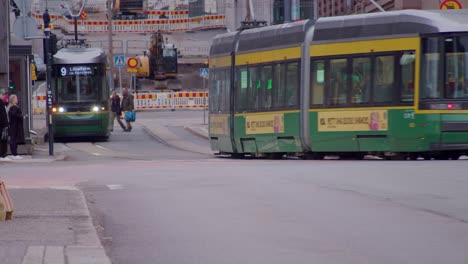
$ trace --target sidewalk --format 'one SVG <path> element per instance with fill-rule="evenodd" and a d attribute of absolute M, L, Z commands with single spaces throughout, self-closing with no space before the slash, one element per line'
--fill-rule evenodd
<path fill-rule="evenodd" d="M 40 189 L 24 189 L 18 186 L 10 186 L 6 183 L 15 209 L 12 221 L 0 222 L 0 264 L 110 264 L 111 262 L 101 244 L 94 226 L 82 191 L 77 188 L 72 187 Z M 191 133 L 204 139 L 208 139 L 208 126 L 198 119 L 190 118 L 160 118 L 156 119 L 141 119 L 137 121 L 149 134 L 167 144 L 180 149 L 210 155 L 214 154 L 210 149 L 208 140 L 205 147 L 179 138 L 171 131 L 171 127 L 182 127 Z M 32 155 L 24 155 L 22 160 L 0 161 L 0 163 L 28 164 L 60 161 L 66 158 L 64 149 L 60 149 L 59 143 L 54 145 L 55 156 L 49 156 L 48 143 L 42 141 L 45 131 L 44 127 L 34 127 L 38 134 L 35 140 L 38 144 L 33 145 Z M 39 125 L 44 122 L 35 122 Z"/>
<path fill-rule="evenodd" d="M 0 264 L 40 264 L 44 263 L 53 264 L 111 264 L 102 246 L 92 222 L 83 194 L 80 190 L 71 188 L 57 189 L 25 189 L 12 187 L 8 188 L 15 207 L 13 220 L 0 223 Z"/>

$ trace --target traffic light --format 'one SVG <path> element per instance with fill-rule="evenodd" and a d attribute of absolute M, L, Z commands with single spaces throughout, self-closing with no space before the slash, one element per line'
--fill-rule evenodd
<path fill-rule="evenodd" d="M 13 91 L 14 89 L 13 81 L 11 80 L 9 80 L 9 86 L 8 87 L 10 91 Z"/>
<path fill-rule="evenodd" d="M 51 32 L 50 33 L 50 51 L 52 54 L 53 55 L 57 53 L 57 35 Z"/>
<path fill-rule="evenodd" d="M 48 64 L 48 52 L 51 51 L 49 52 L 53 55 L 57 53 L 57 41 L 58 43 L 57 35 L 49 31 L 48 33 L 49 35 L 49 40 L 45 39 L 43 39 L 43 43 L 44 59 L 44 63 L 47 64 Z"/>

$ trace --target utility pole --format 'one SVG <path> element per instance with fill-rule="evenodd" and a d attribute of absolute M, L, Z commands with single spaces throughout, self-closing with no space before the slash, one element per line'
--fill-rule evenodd
<path fill-rule="evenodd" d="M 10 8 L 9 5 L 9 1 L 0 1 L 0 25 L 4 25 L 0 27 L 0 86 L 7 87 L 9 83 L 9 33 L 8 35 L 9 29 L 9 12 Z"/>
<path fill-rule="evenodd" d="M 372 4 L 376 6 L 377 8 L 378 9 L 382 12 L 386 12 L 380 5 L 373 0 L 369 0 Z"/>
<path fill-rule="evenodd" d="M 108 55 L 111 68 L 112 69 L 114 68 L 113 61 L 113 27 L 112 23 L 113 11 L 113 5 L 112 1 L 114 0 L 107 0 L 107 12 L 108 32 Z"/>
<path fill-rule="evenodd" d="M 288 23 L 291 22 L 291 0 L 284 0 L 284 23 Z"/>

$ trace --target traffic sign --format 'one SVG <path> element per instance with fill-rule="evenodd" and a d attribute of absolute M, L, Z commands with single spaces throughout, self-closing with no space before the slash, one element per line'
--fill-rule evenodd
<path fill-rule="evenodd" d="M 440 4 L 439 9 L 443 10 L 452 9 L 462 9 L 462 5 L 456 0 L 445 0 Z"/>
<path fill-rule="evenodd" d="M 86 20 L 87 16 L 87 12 L 84 10 L 83 10 L 80 15 L 80 17 L 82 20 Z"/>
<path fill-rule="evenodd" d="M 35 81 L 37 80 L 36 69 L 36 65 L 33 63 L 31 63 L 31 80 Z"/>
<path fill-rule="evenodd" d="M 127 62 L 127 65 L 128 67 L 134 69 L 132 68 L 137 68 L 137 67 L 139 64 L 139 62 L 137 58 L 131 57 L 130 57 Z"/>
<path fill-rule="evenodd" d="M 125 59 L 124 55 L 115 55 L 114 58 L 114 67 L 119 68 L 123 68 L 125 65 Z"/>
<path fill-rule="evenodd" d="M 209 68 L 201 68 L 199 69 L 200 75 L 200 77 L 208 79 L 209 75 Z"/>

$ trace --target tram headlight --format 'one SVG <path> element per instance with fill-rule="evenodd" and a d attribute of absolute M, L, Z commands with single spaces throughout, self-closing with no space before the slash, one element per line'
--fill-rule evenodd
<path fill-rule="evenodd" d="M 100 108 L 97 106 L 93 106 L 92 109 L 93 112 L 99 112 Z"/>
<path fill-rule="evenodd" d="M 59 107 L 58 110 L 58 112 L 62 113 L 65 112 L 65 108 L 63 107 Z"/>

